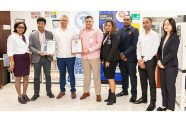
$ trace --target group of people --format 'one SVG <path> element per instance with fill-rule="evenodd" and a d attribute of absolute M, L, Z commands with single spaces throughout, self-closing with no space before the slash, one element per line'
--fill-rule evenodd
<path fill-rule="evenodd" d="M 69 20 L 67 15 L 61 15 L 60 22 L 61 26 L 52 32 L 45 30 L 46 23 L 46 19 L 41 17 L 37 19 L 37 24 L 38 30 L 31 33 L 29 37 L 24 34 L 27 28 L 24 22 L 15 23 L 14 28 L 14 33 L 9 36 L 7 43 L 7 52 L 10 58 L 10 71 L 15 75 L 15 85 L 18 95 L 18 101 L 23 104 L 25 104 L 30 101 L 29 97 L 27 95 L 28 80 L 29 76 L 30 64 L 33 64 L 34 70 L 34 94 L 31 100 L 34 101 L 38 99 L 40 91 L 40 80 L 41 68 L 43 67 L 46 80 L 46 90 L 48 98 L 53 98 L 55 97 L 51 90 L 51 76 L 50 72 L 51 68 L 51 63 L 53 56 L 46 53 L 44 48 L 45 41 L 50 40 L 56 41 L 56 50 L 57 64 L 60 76 L 59 80 L 60 86 L 60 92 L 56 98 L 59 99 L 63 97 L 66 91 L 65 87 L 66 83 L 66 68 L 70 77 L 71 95 L 72 100 L 76 98 L 75 77 L 74 73 L 75 55 L 71 53 L 72 49 L 71 45 L 72 41 L 80 38 L 82 42 L 82 65 L 84 73 L 83 93 L 79 100 L 83 100 L 90 96 L 90 91 L 91 75 L 93 71 L 94 86 L 96 95 L 96 102 L 102 102 L 101 92 L 100 63 L 103 65 L 104 76 L 108 79 L 109 86 L 108 97 L 105 101 L 109 105 L 116 103 L 116 97 L 128 95 L 129 79 L 130 77 L 131 91 L 131 95 L 130 102 L 136 104 L 147 103 L 147 96 L 148 81 L 150 88 L 150 104 L 146 110 L 149 111 L 153 111 L 156 107 L 156 88 L 155 73 L 156 65 L 158 65 L 160 69 L 160 76 L 162 96 L 162 107 L 157 108 L 158 111 L 167 111 L 169 110 L 174 111 L 175 107 L 175 103 L 176 91 L 175 84 L 178 71 L 178 64 L 177 53 L 179 45 L 179 38 L 176 31 L 176 21 L 172 18 L 167 18 L 163 23 L 164 34 L 161 39 L 157 32 L 152 30 L 152 20 L 148 17 L 143 17 L 143 24 L 144 32 L 139 34 L 139 30 L 131 25 L 132 19 L 130 15 L 125 15 L 124 20 L 124 27 L 118 31 L 116 24 L 113 20 L 107 20 L 104 25 L 104 33 L 99 29 L 94 27 L 94 21 L 92 16 L 85 17 L 85 27 L 81 29 L 79 34 L 74 31 L 73 28 L 68 27 Z M 119 65 L 122 77 L 122 91 L 115 95 L 116 88 L 116 84 L 114 79 L 116 67 Z M 138 65 L 142 94 L 141 98 L 137 99 L 137 65 Z M 21 79 L 23 76 L 23 94 L 21 91 Z"/>

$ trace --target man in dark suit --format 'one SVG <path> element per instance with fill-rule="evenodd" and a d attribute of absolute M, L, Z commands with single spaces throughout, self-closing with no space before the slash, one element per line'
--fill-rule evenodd
<path fill-rule="evenodd" d="M 138 29 L 134 27 L 131 26 L 132 19 L 131 18 L 129 15 L 126 15 L 124 18 L 124 27 L 119 31 L 120 35 L 120 49 L 121 53 L 120 54 L 120 58 L 119 67 L 121 72 L 122 78 L 122 91 L 116 95 L 118 97 L 126 95 L 128 95 L 128 91 L 129 77 L 130 75 L 131 87 L 131 92 L 132 96 L 130 100 L 130 102 L 134 102 L 136 101 L 137 93 L 137 83 L 136 68 L 137 62 L 136 47 L 138 39 L 139 33 Z"/>
<path fill-rule="evenodd" d="M 37 19 L 37 21 L 38 31 L 35 31 L 30 34 L 29 38 L 30 44 L 29 43 L 29 48 L 32 53 L 32 62 L 34 65 L 34 94 L 32 98 L 31 99 L 32 101 L 36 100 L 39 96 L 40 88 L 40 80 L 41 68 L 43 67 L 46 80 L 46 86 L 47 96 L 49 96 L 49 98 L 54 98 L 54 96 L 51 91 L 51 76 L 50 74 L 51 70 L 51 66 L 52 56 L 46 54 L 46 53 L 44 50 L 44 44 L 46 40 L 53 40 L 53 36 L 52 32 L 45 30 L 46 22 L 47 21 L 43 18 L 41 17 Z"/>

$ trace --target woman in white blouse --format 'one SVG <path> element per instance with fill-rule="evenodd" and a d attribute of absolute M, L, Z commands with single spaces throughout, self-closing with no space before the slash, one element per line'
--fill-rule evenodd
<path fill-rule="evenodd" d="M 18 100 L 21 104 L 25 104 L 30 101 L 26 93 L 27 91 L 29 74 L 30 72 L 30 59 L 28 45 L 29 47 L 29 42 L 28 38 L 23 34 L 25 33 L 27 28 L 25 23 L 23 22 L 18 22 L 14 24 L 14 33 L 8 37 L 7 44 L 7 51 L 10 61 L 10 69 L 9 67 L 10 72 L 14 74 L 15 78 L 15 87 L 18 94 Z M 23 95 L 21 92 L 21 80 L 23 76 Z"/>

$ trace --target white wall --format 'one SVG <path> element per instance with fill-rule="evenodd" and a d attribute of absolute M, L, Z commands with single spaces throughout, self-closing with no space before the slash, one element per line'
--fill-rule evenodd
<path fill-rule="evenodd" d="M 32 19 L 31 16 L 31 12 L 16 11 L 12 11 L 11 14 L 11 29 L 13 32 L 13 28 L 15 21 L 15 19 L 19 18 L 21 19 L 25 19 L 25 24 L 26 22 L 27 28 L 26 35 L 29 35 L 32 31 L 33 30 L 37 30 L 37 24 L 36 19 Z M 50 29 L 49 30 L 52 28 L 52 24 L 50 20 L 49 22 L 47 18 L 47 24 L 46 29 Z M 42 12 L 42 16 L 44 16 L 44 12 Z"/>
<path fill-rule="evenodd" d="M 38 19 L 32 19 L 31 16 L 31 11 L 13 11 L 9 12 L 11 13 L 11 29 L 13 32 L 13 28 L 15 21 L 15 19 L 19 18 L 21 19 L 25 19 L 25 24 L 26 22 L 27 28 L 26 35 L 29 35 L 32 31 L 33 30 L 37 30 L 37 24 L 36 20 Z M 78 29 L 75 23 L 75 21 L 78 19 L 75 17 L 78 17 L 80 11 L 74 12 L 76 11 L 68 11 L 70 12 L 64 11 L 60 11 L 62 12 L 57 12 L 57 18 L 46 18 L 47 22 L 46 25 L 46 29 L 52 31 L 53 31 L 52 19 L 53 20 L 60 19 L 61 15 L 67 14 L 65 15 L 69 16 L 69 26 L 73 27 L 76 31 L 79 31 L 79 27 Z M 94 26 L 97 27 L 99 27 L 99 12 L 93 11 L 95 12 L 91 11 L 93 12 L 86 12 L 93 16 L 95 23 L 94 21 Z M 45 17 L 45 13 L 43 10 L 41 13 L 42 18 L 43 17 Z M 81 13 L 83 13 L 82 11 Z"/>

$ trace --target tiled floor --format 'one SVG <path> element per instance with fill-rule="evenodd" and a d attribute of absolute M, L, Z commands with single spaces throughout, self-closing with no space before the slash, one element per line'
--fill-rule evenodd
<path fill-rule="evenodd" d="M 31 111 L 29 110 L 38 111 L 88 111 L 137 111 L 145 111 L 148 105 L 149 104 L 144 104 L 136 105 L 129 102 L 130 96 L 130 95 L 118 98 L 117 99 L 117 103 L 111 106 L 107 106 L 105 102 L 99 102 L 101 103 L 96 102 L 96 98 L 94 89 L 92 87 L 90 90 L 91 96 L 85 100 L 81 100 L 79 99 L 82 94 L 82 87 L 77 87 L 77 98 L 74 100 L 71 99 L 69 86 L 67 86 L 67 89 L 66 94 L 63 98 L 58 100 L 59 99 L 53 98 L 55 99 L 48 98 L 46 95 L 45 88 L 45 84 L 41 84 L 41 91 L 40 96 L 37 101 L 31 102 L 30 102 L 24 105 L 20 104 L 17 100 L 17 94 L 15 90 L 14 85 L 15 84 L 11 83 L 2 88 L 1 90 L 0 88 L 0 111 L 18 111 L 16 110 L 23 111 Z M 108 86 L 106 85 L 102 85 L 102 96 L 103 100 L 107 98 Z M 52 90 L 56 97 L 59 91 L 59 84 L 52 84 Z M 157 106 L 161 106 L 161 93 L 160 89 L 157 89 Z M 28 89 L 28 96 L 32 98 L 33 92 L 33 85 L 34 84 L 30 83 Z M 138 91 L 138 99 L 141 95 L 141 90 L 139 86 Z M 117 92 L 118 92 L 122 89 L 119 85 L 117 88 Z M 179 110 L 179 106 L 177 104 L 176 106 L 176 110 Z"/>

